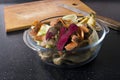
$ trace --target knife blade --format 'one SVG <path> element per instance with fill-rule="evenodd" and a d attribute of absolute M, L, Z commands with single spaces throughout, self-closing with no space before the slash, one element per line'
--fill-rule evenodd
<path fill-rule="evenodd" d="M 102 22 L 108 25 L 108 27 L 115 30 L 120 31 L 120 22 L 114 20 L 106 17 L 101 16 L 96 14 L 96 18 Z M 76 8 L 65 4 L 58 4 L 58 6 L 62 7 L 77 13 L 82 14 L 85 16 L 89 15 L 89 13 L 87 12 Z"/>

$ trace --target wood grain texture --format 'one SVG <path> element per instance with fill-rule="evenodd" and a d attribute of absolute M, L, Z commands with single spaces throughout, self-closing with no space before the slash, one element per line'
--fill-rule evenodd
<path fill-rule="evenodd" d="M 73 6 L 79 9 L 83 10 L 87 12 L 94 12 L 94 11 L 82 2 L 78 0 L 46 0 L 42 1 L 37 1 L 25 3 L 10 5 L 11 6 L 6 6 L 4 9 L 4 14 L 5 22 L 6 32 L 14 31 L 23 29 L 28 28 L 30 27 L 31 23 L 35 21 L 36 20 L 38 20 L 39 21 L 44 19 L 47 18 L 55 16 L 65 15 L 69 14 L 73 14 L 74 12 L 71 11 L 58 6 L 57 5 L 57 4 L 62 3 L 72 6 Z M 78 5 L 73 5 L 73 4 L 77 4 Z M 76 14 L 79 15 L 81 16 L 81 14 Z"/>

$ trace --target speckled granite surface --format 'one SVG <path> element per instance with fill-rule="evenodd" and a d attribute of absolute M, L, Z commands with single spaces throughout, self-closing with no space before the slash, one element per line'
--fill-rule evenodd
<path fill-rule="evenodd" d="M 24 43 L 22 38 L 24 30 L 15 32 L 7 33 L 8 34 L 5 33 L 4 24 L 4 17 L 3 8 L 8 4 L 6 3 L 0 3 L 0 80 L 120 80 L 120 37 L 120 33 L 110 29 L 110 31 L 109 33 L 104 40 L 103 45 L 98 55 L 95 60 L 94 60 L 88 64 L 84 65 L 84 66 L 72 69 L 63 69 L 53 67 L 45 64 L 41 62 L 38 55 L 32 50 L 27 47 Z M 119 18 L 120 12 L 119 7 L 120 9 L 120 2 L 118 1 L 112 1 L 112 2 L 107 0 L 106 2 L 91 0 L 92 1 L 85 0 L 84 2 L 92 8 L 99 14 L 103 16 L 106 16 L 114 19 L 120 21 L 120 16 Z"/>

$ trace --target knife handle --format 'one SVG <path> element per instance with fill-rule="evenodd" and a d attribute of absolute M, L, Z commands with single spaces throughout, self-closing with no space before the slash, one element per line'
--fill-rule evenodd
<path fill-rule="evenodd" d="M 101 15 L 96 15 L 96 18 L 109 26 L 107 27 L 111 27 L 110 28 L 115 30 L 120 31 L 120 22 L 114 20 L 107 17 L 99 16 Z"/>

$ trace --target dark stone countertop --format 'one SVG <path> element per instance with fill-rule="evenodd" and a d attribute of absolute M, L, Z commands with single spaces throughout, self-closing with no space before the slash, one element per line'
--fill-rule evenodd
<path fill-rule="evenodd" d="M 120 32 L 115 31 L 111 29 L 109 33 L 104 40 L 102 47 L 97 57 L 91 62 L 81 67 L 73 69 L 63 69 L 57 68 L 43 64 L 40 60 L 38 55 L 32 50 L 25 45 L 23 41 L 23 34 L 24 30 L 13 32 L 6 34 L 5 30 L 4 21 L 4 16 L 3 10 L 4 6 L 9 5 L 7 4 L 12 4 L 12 1 L 8 0 L 9 3 L 8 3 L 4 1 L 0 1 L 3 3 L 0 3 L 0 80 L 120 80 L 120 36 Z M 120 9 L 119 11 L 120 5 L 120 1 L 112 1 L 108 0 L 104 1 L 100 0 L 83 0 L 83 1 L 100 15 L 112 18 L 113 19 L 120 21 Z M 13 3 L 17 3 L 18 2 L 22 3 L 23 0 L 20 1 L 14 0 Z M 27 0 L 25 1 L 29 1 L 31 0 Z"/>

